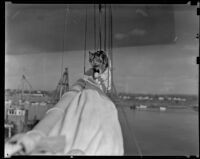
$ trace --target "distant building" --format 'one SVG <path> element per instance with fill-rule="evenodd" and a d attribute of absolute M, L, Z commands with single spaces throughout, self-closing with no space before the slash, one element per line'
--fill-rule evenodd
<path fill-rule="evenodd" d="M 29 106 L 27 110 L 28 110 L 28 120 L 36 120 L 34 119 L 38 120 L 41 120 L 44 116 L 46 112 L 49 108 L 49 107 L 50 106 L 45 103 L 35 103 L 37 104 L 33 104 Z"/>
<path fill-rule="evenodd" d="M 176 101 L 178 99 L 175 97 L 172 99 Z"/>
<path fill-rule="evenodd" d="M 41 94 L 41 91 L 39 90 L 35 91 L 39 94 Z"/>
<path fill-rule="evenodd" d="M 7 111 L 10 107 L 11 108 L 12 101 L 10 100 L 6 101 L 5 102 L 5 107 L 4 111 L 5 109 L 4 116 L 5 121 L 7 117 Z"/>
<path fill-rule="evenodd" d="M 6 106 L 10 107 L 12 103 L 12 101 L 10 100 L 6 100 L 5 103 Z"/>
<path fill-rule="evenodd" d="M 123 96 L 123 99 L 130 99 L 130 97 L 128 96 Z"/>
<path fill-rule="evenodd" d="M 166 107 L 160 107 L 160 111 L 166 111 Z"/>
<path fill-rule="evenodd" d="M 177 101 L 181 101 L 181 98 L 177 97 L 176 99 Z"/>
<path fill-rule="evenodd" d="M 141 100 L 143 100 L 143 97 L 141 96 L 137 97 L 136 98 L 136 99 Z"/>
<path fill-rule="evenodd" d="M 23 131 L 24 127 L 25 128 L 28 117 L 28 112 L 26 110 L 14 108 L 11 108 L 7 110 L 7 119 L 9 122 L 13 122 L 17 127 L 17 131 L 18 133 Z"/>
<path fill-rule="evenodd" d="M 138 109 L 146 109 L 148 107 L 145 105 L 140 105 L 135 107 Z"/>
<path fill-rule="evenodd" d="M 41 93 L 35 93 L 30 95 L 34 96 L 42 97 L 45 96 Z"/>
<path fill-rule="evenodd" d="M 147 96 L 142 99 L 147 100 L 150 98 Z"/>
<path fill-rule="evenodd" d="M 186 99 L 185 98 L 181 98 L 177 97 L 178 98 L 174 98 L 174 100 L 179 101 L 186 101 Z"/>
<path fill-rule="evenodd" d="M 158 100 L 164 100 L 164 97 L 158 97 Z"/>
<path fill-rule="evenodd" d="M 31 103 L 32 106 L 36 106 L 40 104 L 37 102 L 31 102 Z"/>
<path fill-rule="evenodd" d="M 183 98 L 180 100 L 185 102 L 186 100 L 187 99 Z"/>
<path fill-rule="evenodd" d="M 169 100 L 172 100 L 172 98 L 170 97 L 166 98 Z"/>
<path fill-rule="evenodd" d="M 12 132 L 11 134 L 13 127 L 14 129 L 14 125 L 12 124 L 4 124 L 5 132 L 5 134 L 4 134 L 6 138 L 10 138 L 12 136 Z M 6 130 L 7 130 L 7 131 L 6 132 Z"/>

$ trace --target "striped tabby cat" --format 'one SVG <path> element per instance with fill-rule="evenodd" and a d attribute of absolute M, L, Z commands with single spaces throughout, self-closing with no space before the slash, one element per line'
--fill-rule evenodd
<path fill-rule="evenodd" d="M 93 53 L 89 51 L 89 61 L 91 65 L 95 72 L 102 73 L 105 71 L 108 66 L 108 58 L 105 52 L 103 51 L 98 51 Z"/>

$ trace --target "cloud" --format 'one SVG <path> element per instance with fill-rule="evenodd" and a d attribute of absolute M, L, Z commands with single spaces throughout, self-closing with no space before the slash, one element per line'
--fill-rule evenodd
<path fill-rule="evenodd" d="M 114 38 L 118 40 L 122 40 L 131 36 L 144 36 L 146 33 L 146 31 L 142 29 L 134 28 L 136 29 L 134 29 L 131 31 L 127 33 L 116 33 L 114 36 Z"/>
<path fill-rule="evenodd" d="M 137 14 L 141 14 L 143 16 L 147 17 L 148 15 L 145 11 L 141 9 L 137 9 L 136 12 Z"/>
<path fill-rule="evenodd" d="M 127 37 L 129 35 L 121 33 L 118 33 L 114 35 L 114 38 L 118 40 L 121 40 Z"/>
<path fill-rule="evenodd" d="M 198 45 L 191 44 L 191 45 L 188 44 L 184 46 L 184 49 L 192 51 L 198 51 Z"/>
<path fill-rule="evenodd" d="M 136 29 L 133 29 L 130 33 L 131 35 L 142 36 L 146 34 L 146 31 L 142 29 L 134 28 Z"/>

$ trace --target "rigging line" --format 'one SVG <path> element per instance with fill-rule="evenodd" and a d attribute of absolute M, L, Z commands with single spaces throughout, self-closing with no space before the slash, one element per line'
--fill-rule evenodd
<path fill-rule="evenodd" d="M 109 64 L 109 69 L 110 69 L 108 73 L 108 76 L 111 77 L 110 79 L 109 77 L 109 81 L 111 89 L 110 91 L 112 91 L 112 74 L 111 75 L 112 67 L 112 59 L 111 55 L 112 57 L 111 50 L 111 35 L 113 34 L 110 33 L 111 31 L 111 22 L 112 24 L 111 20 L 112 22 L 111 16 L 111 12 L 112 14 L 111 9 L 111 5 L 110 3 L 109 10 L 109 25 L 108 30 L 109 28 L 109 34 L 107 35 L 109 35 L 108 38 L 109 36 L 108 43 L 109 48 L 108 46 L 109 52 L 108 51 L 109 57 L 110 62 L 109 60 L 110 63 Z"/>
<path fill-rule="evenodd" d="M 111 60 L 112 60 L 112 10 L 111 10 L 111 4 L 110 4 L 110 10 L 109 11 L 110 11 L 110 54 L 111 54 Z M 112 67 L 112 66 L 111 66 Z M 112 69 L 112 68 L 111 68 Z"/>
<path fill-rule="evenodd" d="M 109 10 L 108 11 L 109 17 L 108 15 L 109 20 L 108 27 L 108 50 L 109 64 L 109 69 L 108 74 L 109 80 L 108 81 L 111 88 L 110 92 L 112 89 L 112 84 L 110 79 L 113 79 L 111 78 L 113 77 L 110 78 L 111 74 L 110 70 L 111 72 L 111 65 L 112 61 L 110 52 L 111 48 L 110 42 L 111 38 L 110 30 L 111 32 L 110 28 L 111 22 L 110 14 L 111 12 L 110 11 L 110 7 L 108 8 Z"/>
<path fill-rule="evenodd" d="M 86 71 L 86 70 L 85 66 L 86 68 L 85 64 L 86 66 L 85 62 L 86 64 L 86 47 L 87 41 L 86 43 L 87 39 L 87 36 L 86 38 L 87 34 L 87 8 L 86 6 L 85 19 L 85 34 L 84 47 L 84 76 Z"/>
<path fill-rule="evenodd" d="M 107 27 L 106 20 L 107 20 L 106 15 L 106 4 L 104 4 L 104 50 L 108 58 L 109 59 L 106 47 L 106 37 L 107 39 L 106 33 L 107 35 L 106 28 Z M 108 74 L 107 72 L 108 76 L 108 82 L 107 80 L 108 83 L 106 87 L 106 94 L 108 92 L 109 84 L 109 64 L 108 66 Z"/>
<path fill-rule="evenodd" d="M 104 9 L 105 7 L 104 12 L 105 10 L 104 18 L 105 22 L 104 20 L 104 50 L 106 53 L 108 57 L 108 61 L 109 61 L 109 58 L 110 60 L 109 55 L 107 51 L 107 44 L 106 46 L 107 40 L 107 8 L 105 3 L 104 5 Z M 110 79 L 109 75 L 110 69 L 110 62 L 107 63 L 109 64 L 108 67 L 108 71 L 107 74 L 108 78 L 107 83 L 108 81 L 106 89 L 106 93 L 108 93 L 109 88 L 110 84 L 109 85 L 110 81 L 109 79 Z"/>
<path fill-rule="evenodd" d="M 109 93 L 109 88 L 110 84 L 109 80 L 110 82 L 109 78 L 110 79 L 109 75 L 110 69 L 110 63 L 109 50 L 109 11 L 108 14 L 108 19 L 107 16 L 107 8 L 105 3 L 105 15 L 106 13 L 105 18 L 105 23 L 106 23 L 105 26 L 105 33 L 106 31 L 105 35 L 105 39 L 107 39 L 108 37 L 108 40 L 105 40 L 105 44 L 106 46 L 105 47 L 106 50 L 105 50 L 108 57 L 108 70 L 107 74 L 108 78 L 108 82 L 106 90 L 106 93 Z M 107 32 L 107 26 L 108 28 L 108 33 Z M 108 45 L 107 46 L 106 43 L 107 41 Z M 108 22 L 107 24 L 106 22 L 107 20 Z M 107 37 L 107 33 L 108 35 Z"/>
<path fill-rule="evenodd" d="M 115 89 L 113 78 L 113 57 L 112 53 L 113 45 L 113 23 L 112 10 L 111 3 L 110 5 L 110 43 L 111 47 L 110 45 L 110 50 L 111 62 L 112 60 L 111 65 L 111 81 L 112 91 L 114 91 L 114 94 L 117 94 L 116 87 Z"/>
<path fill-rule="evenodd" d="M 61 63 L 61 76 L 62 78 L 63 68 L 63 61 L 65 49 L 65 33 L 66 35 L 65 31 L 66 33 L 67 20 L 66 19 L 69 13 L 69 7 L 68 9 L 67 7 L 66 12 L 64 12 L 64 29 L 63 42 L 63 49 Z"/>
<path fill-rule="evenodd" d="M 131 128 L 126 115 L 122 107 L 121 108 L 122 112 L 125 119 L 126 124 L 128 127 L 128 128 L 133 136 L 133 142 L 136 146 L 139 156 L 142 156 L 142 152 L 140 147 L 138 143 L 135 135 L 133 129 L 131 129 Z M 131 132 L 131 130 L 132 130 L 132 131 Z"/>
<path fill-rule="evenodd" d="M 104 49 L 106 52 L 106 39 L 107 35 L 106 37 L 107 33 L 106 25 L 107 27 L 106 19 L 107 21 L 106 14 L 106 4 L 104 5 L 105 9 L 105 12 L 104 17 L 105 15 L 104 20 L 105 18 L 104 25 Z"/>
<path fill-rule="evenodd" d="M 93 16 L 94 20 L 93 18 L 94 22 L 94 49 L 96 52 L 96 8 L 94 3 L 94 18 Z"/>
<path fill-rule="evenodd" d="M 101 4 L 99 4 L 99 50 L 101 50 Z"/>

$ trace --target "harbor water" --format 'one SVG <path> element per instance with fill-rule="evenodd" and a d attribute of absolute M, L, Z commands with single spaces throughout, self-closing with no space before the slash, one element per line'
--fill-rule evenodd
<path fill-rule="evenodd" d="M 199 155 L 199 138 L 198 133 L 199 135 L 198 120 L 198 111 L 191 110 L 187 109 L 168 109 L 165 111 L 159 111 L 159 109 L 136 110 L 132 110 L 128 107 L 123 107 L 121 106 L 117 108 L 118 110 L 119 118 L 121 125 L 124 141 L 124 147 L 125 155 L 133 155 L 137 156 L 139 155 L 148 156 L 152 155 L 157 156 L 163 155 L 170 156 L 182 156 Z"/>

